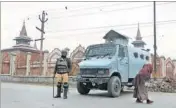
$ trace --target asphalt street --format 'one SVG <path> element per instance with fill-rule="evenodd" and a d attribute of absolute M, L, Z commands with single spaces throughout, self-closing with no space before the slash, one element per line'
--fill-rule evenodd
<path fill-rule="evenodd" d="M 89 94 L 90 95 L 80 95 L 75 88 L 70 88 L 68 95 L 68 99 L 61 99 L 63 98 L 58 99 L 54 99 L 52 93 L 53 92 L 52 87 L 48 86 L 29 85 L 21 84 L 6 83 L 2 83 L 1 86 L 1 108 L 133 108 L 176 108 L 176 94 L 168 93 L 149 93 L 149 96 L 153 101 L 154 99 L 154 103 L 150 105 L 146 104 L 147 103 L 139 104 L 135 103 L 135 99 L 132 98 L 132 91 L 126 91 L 122 93 L 120 97 L 116 98 L 111 98 L 107 96 L 107 92 L 105 91 L 92 90 Z"/>

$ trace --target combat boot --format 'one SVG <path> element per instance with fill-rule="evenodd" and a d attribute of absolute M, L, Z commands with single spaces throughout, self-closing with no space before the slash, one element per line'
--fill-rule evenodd
<path fill-rule="evenodd" d="M 61 96 L 61 85 L 57 85 L 57 95 L 53 98 L 60 98 Z"/>
<path fill-rule="evenodd" d="M 64 88 L 64 95 L 63 93 L 64 97 L 62 98 L 67 99 L 68 88 Z"/>
<path fill-rule="evenodd" d="M 61 88 L 61 93 L 63 93 L 63 85 Z"/>
<path fill-rule="evenodd" d="M 64 89 L 63 93 L 64 91 L 63 95 L 63 98 L 66 99 L 67 99 L 68 87 L 68 83 L 64 83 L 63 87 Z"/>

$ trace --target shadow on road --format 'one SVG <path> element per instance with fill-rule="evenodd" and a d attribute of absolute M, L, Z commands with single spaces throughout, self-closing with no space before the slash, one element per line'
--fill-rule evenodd
<path fill-rule="evenodd" d="M 91 93 L 86 96 L 95 97 L 104 97 L 111 98 L 108 96 L 108 92 L 106 91 L 99 93 Z M 132 96 L 133 92 L 134 91 L 124 91 L 122 92 L 121 93 L 121 94 L 119 98 L 121 97 L 128 96 Z"/>

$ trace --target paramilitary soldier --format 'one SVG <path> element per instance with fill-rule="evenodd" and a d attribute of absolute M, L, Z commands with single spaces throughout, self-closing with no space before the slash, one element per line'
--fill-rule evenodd
<path fill-rule="evenodd" d="M 54 77 L 56 77 L 57 83 L 57 96 L 56 94 L 55 98 L 59 98 L 61 97 L 61 93 L 62 85 L 63 83 L 64 92 L 63 90 L 64 94 L 63 92 L 64 99 L 67 99 L 68 85 L 69 87 L 68 82 L 68 74 L 71 70 L 71 61 L 68 57 L 67 59 L 67 52 L 66 50 L 62 50 L 61 55 L 61 57 L 57 59 L 55 69 L 53 78 Z"/>

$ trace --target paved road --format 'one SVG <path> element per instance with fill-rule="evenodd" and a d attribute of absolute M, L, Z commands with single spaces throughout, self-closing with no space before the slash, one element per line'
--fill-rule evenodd
<path fill-rule="evenodd" d="M 151 105 L 143 104 L 138 104 L 133 101 L 135 101 L 132 97 L 132 92 L 130 91 L 122 93 L 122 95 L 118 98 L 111 98 L 107 97 L 107 92 L 97 91 L 91 91 L 89 95 L 85 96 L 79 95 L 76 90 L 75 88 L 70 89 L 69 93 L 69 97 L 67 100 L 61 99 L 53 99 L 52 96 L 52 87 L 44 86 L 17 84 L 7 83 L 3 83 L 1 87 L 3 88 L 2 89 L 1 103 L 2 104 L 1 108 L 96 108 L 133 108 L 131 107 L 138 108 L 176 108 L 176 94 L 162 93 L 150 93 L 151 98 L 156 102 Z"/>

